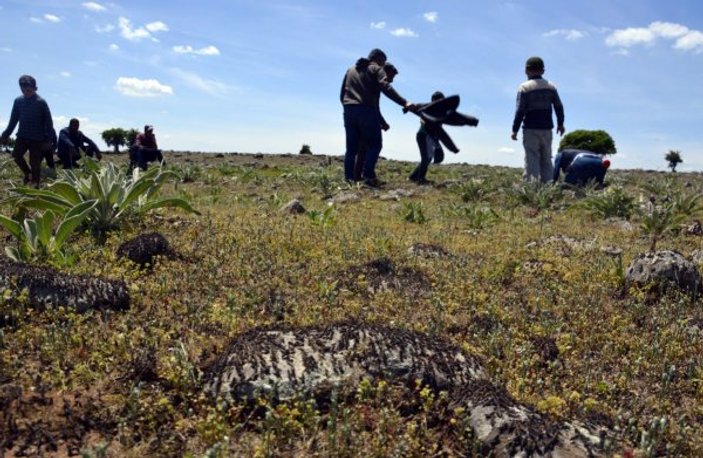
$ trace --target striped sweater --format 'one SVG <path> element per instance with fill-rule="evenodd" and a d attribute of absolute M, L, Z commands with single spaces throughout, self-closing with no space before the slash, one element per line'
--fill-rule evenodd
<path fill-rule="evenodd" d="M 552 106 L 557 115 L 557 126 L 564 126 L 564 109 L 555 86 L 547 80 L 540 77 L 532 77 L 520 85 L 518 89 L 516 109 L 515 115 L 513 123 L 512 132 L 518 132 L 521 123 L 525 129 L 532 129 L 551 130 L 554 126 L 552 118 Z"/>

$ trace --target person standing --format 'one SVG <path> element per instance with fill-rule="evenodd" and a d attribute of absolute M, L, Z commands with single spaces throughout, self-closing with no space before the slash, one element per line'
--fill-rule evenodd
<path fill-rule="evenodd" d="M 80 149 L 84 150 L 86 155 L 92 157 L 95 155 L 98 160 L 101 160 L 102 156 L 96 144 L 79 130 L 80 123 L 78 119 L 72 118 L 69 122 L 69 126 L 62 129 L 59 134 L 58 145 L 58 156 L 62 164 L 65 169 L 73 168 L 78 166 L 77 161 L 80 157 Z"/>
<path fill-rule="evenodd" d="M 345 179 L 350 182 L 354 181 L 354 169 L 355 159 L 362 143 L 366 144 L 367 150 L 362 173 L 362 177 L 366 185 L 372 187 L 378 187 L 383 184 L 376 176 L 375 167 L 382 149 L 381 118 L 379 108 L 379 93 L 381 92 L 399 105 L 414 112 L 415 106 L 400 95 L 391 85 L 383 68 L 387 59 L 385 53 L 379 49 L 373 49 L 366 58 L 359 58 L 354 66 L 348 69 L 343 80 L 340 93 L 340 100 L 344 109 L 344 121 L 346 137 L 346 148 L 344 166 Z"/>
<path fill-rule="evenodd" d="M 516 109 L 512 129 L 511 139 L 517 142 L 517 135 L 522 123 L 523 131 L 523 145 L 525 150 L 524 179 L 529 180 L 538 180 L 545 184 L 553 178 L 552 153 L 552 130 L 554 126 L 552 116 L 552 107 L 557 116 L 557 133 L 562 136 L 565 132 L 564 123 L 564 109 L 555 85 L 543 78 L 545 69 L 543 60 L 539 57 L 530 57 L 526 62 L 525 72 L 528 80 L 521 84 L 518 89 Z"/>
<path fill-rule="evenodd" d="M 44 99 L 37 94 L 37 87 L 35 78 L 29 75 L 22 75 L 19 79 L 19 84 L 22 95 L 15 99 L 13 105 L 8 126 L 0 136 L 0 141 L 5 144 L 19 122 L 19 127 L 16 137 L 15 145 L 12 155 L 16 163 L 24 175 L 24 184 L 32 182 L 33 186 L 38 188 L 41 180 L 41 164 L 45 151 L 51 147 L 47 144 L 52 141 L 51 134 L 54 130 L 52 118 L 48 104 Z M 25 160 L 24 155 L 29 150 L 29 167 Z"/>

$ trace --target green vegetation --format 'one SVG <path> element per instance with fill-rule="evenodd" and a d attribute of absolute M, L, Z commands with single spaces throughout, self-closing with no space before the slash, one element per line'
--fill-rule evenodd
<path fill-rule="evenodd" d="M 12 454 L 108 456 L 480 456 L 463 411 L 420 383 L 410 387 L 388 380 L 339 389 L 326 402 L 303 398 L 281 404 L 262 398 L 252 405 L 214 401 L 201 393 L 201 378 L 231 338 L 258 326 L 295 326 L 356 319 L 425 332 L 479 355 L 488 373 L 515 398 L 555 417 L 608 422 L 622 435 L 621 456 L 625 447 L 637 448 L 636 456 L 703 456 L 703 300 L 669 290 L 654 301 L 646 288 L 624 286 L 623 271 L 634 257 L 652 248 L 676 250 L 687 256 L 702 247 L 700 238 L 679 229 L 700 217 L 703 177 L 694 173 L 661 174 L 610 170 L 606 189 L 573 190 L 522 183 L 519 169 L 445 164 L 431 169 L 437 185 L 418 187 L 406 181 L 414 164 L 380 161 L 379 176 L 389 183 L 382 192 L 343 184 L 341 162 L 332 157 L 323 168 L 317 156 L 204 155 L 177 153 L 168 157 L 169 168 L 127 175 L 125 156 L 107 156 L 103 167 L 63 174 L 40 191 L 15 188 L 0 210 L 5 216 L 16 212 L 19 198 L 25 214 L 3 218 L 3 248 L 34 264 L 52 263 L 65 272 L 126 281 L 132 299 L 129 311 L 94 310 L 81 315 L 58 304 L 40 312 L 26 306 L 26 293 L 9 284 L 0 298 L 0 441 Z M 136 235 L 155 230 L 163 234 L 181 257 L 158 259 L 147 271 L 115 256 L 118 246 Z M 404 277 L 377 279 L 363 266 L 380 259 Z M 440 247 L 448 256 L 424 257 L 408 253 L 418 243 Z M 22 177 L 12 163 L 0 172 L 0 180 L 7 190 Z M 279 208 L 297 197 L 309 211 L 296 216 L 279 212 Z M 397 187 L 414 191 L 410 197 L 378 198 Z M 356 193 L 358 199 L 328 204 L 339 193 Z M 105 231 L 102 245 L 83 228 Z M 559 235 L 580 242 L 569 247 L 559 243 Z M 51 254 L 61 252 L 73 260 L 65 264 Z M 20 253 L 24 243 L 38 248 Z M 73 218 L 86 213 L 80 226 Z"/>
<path fill-rule="evenodd" d="M 106 130 L 101 133 L 101 136 L 106 144 L 114 148 L 114 153 L 117 154 L 119 153 L 119 147 L 125 145 L 127 140 L 127 131 L 121 128 L 112 128 Z"/>
<path fill-rule="evenodd" d="M 676 168 L 678 164 L 684 162 L 681 156 L 680 151 L 675 150 L 671 150 L 666 154 L 665 159 L 668 163 L 668 167 L 671 168 L 672 173 L 676 172 Z"/>
<path fill-rule="evenodd" d="M 604 130 L 575 130 L 565 135 L 560 141 L 559 150 L 570 149 L 580 149 L 590 151 L 600 155 L 611 154 L 616 154 L 617 152 L 614 141 L 610 135 Z"/>

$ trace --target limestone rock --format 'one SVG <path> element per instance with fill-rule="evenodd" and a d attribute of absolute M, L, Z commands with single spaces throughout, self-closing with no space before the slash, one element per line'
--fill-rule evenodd
<path fill-rule="evenodd" d="M 285 205 L 279 209 L 279 212 L 292 215 L 305 213 L 306 210 L 299 199 L 293 199 Z"/>
<path fill-rule="evenodd" d="M 358 193 L 346 192 L 341 192 L 333 197 L 331 201 L 338 204 L 351 203 L 358 202 L 361 198 Z"/>
<path fill-rule="evenodd" d="M 95 308 L 102 308 L 125 309 L 129 307 L 130 299 L 126 284 L 122 281 L 109 280 L 85 275 L 73 275 L 60 272 L 52 268 L 33 266 L 22 263 L 16 263 L 6 258 L 0 258 L 0 289 L 20 292 L 27 289 L 29 305 L 39 309 L 43 309 L 49 306 L 64 306 L 75 310 L 80 313 Z"/>
<path fill-rule="evenodd" d="M 643 286 L 648 285 L 657 285 L 663 288 L 672 285 L 683 291 L 694 293 L 700 290 L 702 281 L 698 268 L 680 254 L 674 251 L 664 250 L 665 251 L 650 252 L 640 255 L 631 262 L 625 273 L 625 279 L 627 283 L 632 283 Z"/>
<path fill-rule="evenodd" d="M 155 256 L 161 256 L 169 258 L 173 258 L 177 256 L 164 236 L 157 232 L 141 234 L 136 237 L 121 244 L 117 251 L 118 257 L 126 257 L 139 266 L 144 267 L 148 264 L 153 264 Z"/>

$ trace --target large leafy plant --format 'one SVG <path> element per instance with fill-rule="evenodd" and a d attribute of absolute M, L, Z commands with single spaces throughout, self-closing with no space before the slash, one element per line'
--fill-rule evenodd
<path fill-rule="evenodd" d="M 46 260 L 63 265 L 70 264 L 72 257 L 65 244 L 69 238 L 81 224 L 95 205 L 95 200 L 78 203 L 68 210 L 63 216 L 54 231 L 54 222 L 57 216 L 51 211 L 47 211 L 32 218 L 24 218 L 22 222 L 0 215 L 0 223 L 10 234 L 14 236 L 17 242 L 16 246 L 5 246 L 7 256 L 18 262 L 42 261 Z"/>
<path fill-rule="evenodd" d="M 119 228 L 128 216 L 138 216 L 155 209 L 165 207 L 176 207 L 192 213 L 198 213 L 185 199 L 173 197 L 159 198 L 158 193 L 165 182 L 179 178 L 175 172 L 154 167 L 145 172 L 138 169 L 128 172 L 110 163 L 102 167 L 90 159 L 84 161 L 86 165 L 83 171 L 66 170 L 64 176 L 44 190 L 25 187 L 13 188 L 12 192 L 19 197 L 18 206 L 43 210 L 49 210 L 61 216 L 66 215 L 75 205 L 90 201 L 95 202 L 86 216 L 84 224 L 95 233 L 104 234 L 108 231 Z"/>

